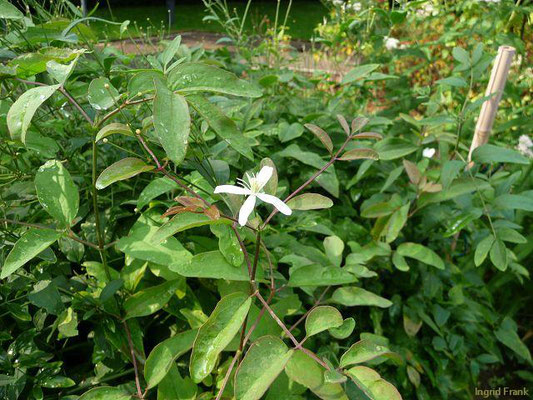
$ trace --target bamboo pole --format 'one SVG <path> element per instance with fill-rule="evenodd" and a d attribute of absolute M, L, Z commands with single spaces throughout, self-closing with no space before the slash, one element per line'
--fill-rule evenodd
<path fill-rule="evenodd" d="M 490 80 L 485 93 L 485 97 L 492 96 L 483 103 L 476 126 L 468 156 L 469 168 L 473 165 L 471 158 L 473 151 L 478 147 L 488 142 L 498 107 L 506 82 L 512 60 L 515 53 L 515 48 L 508 46 L 500 46 L 492 70 Z"/>

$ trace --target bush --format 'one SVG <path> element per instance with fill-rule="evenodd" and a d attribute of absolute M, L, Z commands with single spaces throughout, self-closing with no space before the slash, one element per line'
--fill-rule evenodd
<path fill-rule="evenodd" d="M 234 54 L 224 49 L 210 52 L 182 45 L 180 36 L 164 41 L 154 54 L 127 54 L 95 42 L 98 34 L 67 0 L 45 7 L 30 1 L 31 14 L 0 0 L 0 15 L 7 31 L 2 41 L 1 159 L 1 287 L 2 399 L 222 399 L 402 399 L 471 399 L 479 388 L 531 386 L 528 307 L 530 303 L 528 260 L 531 254 L 532 166 L 526 137 L 516 150 L 516 134 L 531 126 L 531 70 L 525 62 L 513 65 L 490 143 L 475 149 L 470 166 L 467 154 L 497 45 L 513 43 L 524 61 L 529 56 L 527 16 L 532 6 L 470 2 L 436 6 L 428 15 L 416 11 L 424 2 L 412 2 L 390 9 L 364 2 L 358 7 L 332 8 L 332 17 L 316 30 L 325 45 L 316 49 L 342 60 L 351 44 L 361 62 L 345 71 L 339 63 L 340 81 L 323 72 L 310 75 L 286 67 L 292 62 L 286 28 L 276 25 L 268 40 L 256 47 L 241 31 Z M 485 12 L 497 17 L 497 25 L 472 23 Z M 343 33 L 334 40 L 324 36 L 333 31 Z M 123 34 L 130 28 L 126 22 L 117 25 Z M 444 30 L 437 40 L 426 33 Z"/>

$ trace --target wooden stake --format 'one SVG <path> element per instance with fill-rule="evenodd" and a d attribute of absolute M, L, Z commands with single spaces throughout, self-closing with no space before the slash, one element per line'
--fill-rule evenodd
<path fill-rule="evenodd" d="M 500 46 L 498 50 L 498 54 L 495 60 L 489 83 L 484 96 L 492 96 L 483 103 L 476 126 L 475 131 L 468 156 L 469 168 L 474 164 L 471 161 L 472 152 L 478 147 L 487 143 L 489 139 L 495 117 L 498 107 L 505 85 L 513 57 L 515 53 L 515 48 L 508 46 Z"/>

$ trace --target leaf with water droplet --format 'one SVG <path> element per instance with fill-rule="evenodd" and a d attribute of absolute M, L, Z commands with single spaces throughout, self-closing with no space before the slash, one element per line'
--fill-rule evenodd
<path fill-rule="evenodd" d="M 199 330 L 194 344 L 189 366 L 191 378 L 194 382 L 198 383 L 208 376 L 214 368 L 219 355 L 230 342 L 239 330 L 247 315 L 251 304 L 252 298 L 242 292 L 236 292 L 226 296 L 221 299 L 208 319 Z"/>
<path fill-rule="evenodd" d="M 147 359 L 144 368 L 144 376 L 147 383 L 147 388 L 155 387 L 165 376 L 172 366 L 177 358 L 192 348 L 193 343 L 197 333 L 196 329 L 178 333 L 174 336 L 165 340 L 154 347 Z"/>
<path fill-rule="evenodd" d="M 40 167 L 35 177 L 35 185 L 39 201 L 43 207 L 53 218 L 59 222 L 62 227 L 69 227 L 77 214 L 79 206 L 79 196 L 78 189 L 68 171 L 61 162 L 54 160 L 50 160 Z"/>
<path fill-rule="evenodd" d="M 153 114 L 153 118 L 155 131 L 158 138 L 169 159 L 178 165 L 184 160 L 187 150 L 191 123 L 190 118 L 188 105 L 183 96 L 172 92 L 159 80 L 154 79 L 154 83 L 156 88 L 156 95 L 154 99 Z"/>
<path fill-rule="evenodd" d="M 235 74 L 205 63 L 194 62 L 184 63 L 174 68 L 168 76 L 168 80 L 171 88 L 182 92 L 206 92 L 204 91 L 247 97 L 261 97 L 262 91 L 252 83 L 238 78 Z"/>
<path fill-rule="evenodd" d="M 267 390 L 271 384 L 282 371 L 293 353 L 293 350 L 289 350 L 282 340 L 273 336 L 263 336 L 254 342 L 250 347 L 235 374 L 235 396 L 236 400 L 259 400 Z"/>
<path fill-rule="evenodd" d="M 100 190 L 105 188 L 115 182 L 127 179 L 147 171 L 153 170 L 156 167 L 148 165 L 143 161 L 137 158 L 129 157 L 130 158 L 125 158 L 113 164 L 105 169 L 96 180 L 96 188 Z"/>
<path fill-rule="evenodd" d="M 34 115 L 39 107 L 61 86 L 59 85 L 45 86 L 41 86 L 29 89 L 20 96 L 10 108 L 7 114 L 7 125 L 12 139 L 21 141 L 25 144 L 25 136 Z"/>

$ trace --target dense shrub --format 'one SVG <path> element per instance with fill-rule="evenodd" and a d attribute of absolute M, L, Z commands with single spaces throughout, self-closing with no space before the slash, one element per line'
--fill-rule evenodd
<path fill-rule="evenodd" d="M 29 0 L 26 14 L 0 0 L 0 17 L 5 23 L 2 49 L 0 119 L 1 332 L 0 397 L 8 399 L 221 399 L 254 399 L 471 399 L 476 389 L 506 386 L 519 389 L 531 386 L 529 261 L 532 253 L 531 212 L 533 208 L 530 140 L 524 135 L 531 126 L 531 88 L 529 4 L 466 1 L 454 5 L 420 2 L 375 5 L 371 2 L 331 2 L 331 18 L 317 28 L 316 57 L 328 54 L 336 71 L 310 73 L 299 71 L 283 23 L 274 26 L 261 44 L 212 10 L 236 46 L 209 52 L 183 45 L 179 36 L 166 40 L 151 54 L 127 54 L 97 42 L 99 34 L 73 4 L 63 0 L 48 6 Z M 466 159 L 496 49 L 501 44 L 515 45 L 520 62 L 513 64 L 490 143 L 474 150 L 471 166 Z M 489 14 L 497 23 L 474 22 Z M 129 24 L 115 23 L 126 37 Z"/>

